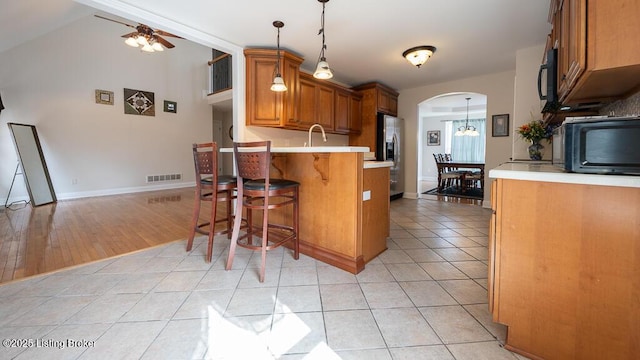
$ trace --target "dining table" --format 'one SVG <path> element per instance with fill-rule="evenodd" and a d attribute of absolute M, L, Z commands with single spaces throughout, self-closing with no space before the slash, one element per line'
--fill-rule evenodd
<path fill-rule="evenodd" d="M 475 170 L 478 170 L 480 174 L 480 188 L 483 192 L 484 188 L 484 180 L 485 162 L 480 162 L 458 161 L 452 160 L 450 161 L 443 161 L 437 163 L 439 174 L 444 168 L 448 171 L 456 171 L 460 172 L 461 182 L 461 192 L 464 193 L 467 191 L 467 181 L 466 177 Z"/>

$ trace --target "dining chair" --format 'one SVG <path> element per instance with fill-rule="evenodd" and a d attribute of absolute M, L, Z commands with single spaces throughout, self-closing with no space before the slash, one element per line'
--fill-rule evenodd
<path fill-rule="evenodd" d="M 239 185 L 237 190 L 236 219 L 242 219 L 243 210 L 246 210 L 247 225 L 245 234 L 240 235 L 240 220 L 234 223 L 226 269 L 231 270 L 236 248 L 238 246 L 256 251 L 261 251 L 261 266 L 259 276 L 260 283 L 265 281 L 266 252 L 291 241 L 294 251 L 294 259 L 299 259 L 299 183 L 292 180 L 271 178 L 270 174 L 271 160 L 271 141 L 257 141 L 240 143 L 235 141 L 233 146 L 235 163 L 237 170 L 237 181 Z M 269 214 L 270 210 L 282 208 L 292 206 L 291 224 L 287 223 L 288 216 L 277 216 L 284 221 L 278 223 L 270 223 Z M 262 221 L 256 226 L 251 215 L 254 210 L 262 211 Z M 260 236 L 260 244 L 254 244 L 253 235 Z"/>
<path fill-rule="evenodd" d="M 464 177 L 464 173 L 451 169 L 447 164 L 446 158 L 445 154 L 437 154 L 433 154 L 436 163 L 438 174 L 438 192 L 441 192 L 445 189 L 449 187 L 454 186 L 460 187 L 462 183 L 462 178 Z"/>

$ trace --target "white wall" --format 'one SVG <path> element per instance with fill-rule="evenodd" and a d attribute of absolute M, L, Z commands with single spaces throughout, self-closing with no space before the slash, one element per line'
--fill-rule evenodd
<path fill-rule="evenodd" d="M 445 135 L 446 122 L 443 120 L 448 120 L 450 116 L 443 116 L 441 117 L 422 117 L 421 121 L 423 125 L 422 130 L 422 155 L 420 161 L 421 162 L 420 167 L 421 171 L 419 180 L 436 182 L 438 177 L 437 167 L 433 155 L 435 153 L 445 153 Z M 436 131 L 440 130 L 440 145 L 427 145 L 427 131 Z M 422 191 L 428 190 L 430 189 L 422 189 Z M 404 135 L 408 134 L 406 131 Z M 416 140 L 416 144 L 418 144 L 417 139 Z"/>
<path fill-rule="evenodd" d="M 486 158 L 485 165 L 487 170 L 497 166 L 501 163 L 510 160 L 512 142 L 510 137 L 491 137 L 491 114 L 513 114 L 514 84 L 515 71 L 503 72 L 453 81 L 444 83 L 436 84 L 400 91 L 399 100 L 399 116 L 405 120 L 405 134 L 407 134 L 403 149 L 405 156 L 405 197 L 412 198 L 418 198 L 417 187 L 418 154 L 417 146 L 418 128 L 418 104 L 437 95 L 455 92 L 473 92 L 487 95 L 487 127 Z M 485 200 L 488 200 L 489 192 L 485 191 Z M 488 186 L 490 182 L 486 181 L 484 185 Z"/>
<path fill-rule="evenodd" d="M 520 126 L 533 120 L 539 120 L 542 118 L 541 109 L 542 109 L 537 90 L 537 78 L 538 70 L 541 64 L 544 53 L 544 45 L 540 45 L 519 50 L 516 53 L 516 72 L 515 87 L 514 114 L 510 130 L 513 135 L 513 159 L 522 160 L 528 160 L 529 157 L 527 148 L 530 144 L 522 139 L 515 131 Z M 552 149 L 550 143 L 543 141 L 542 144 L 545 148 L 543 159 L 551 159 Z"/>
<path fill-rule="evenodd" d="M 17 159 L 6 122 L 16 122 L 36 125 L 56 193 L 59 199 L 192 185 L 194 180 L 191 146 L 193 142 L 211 141 L 212 136 L 212 121 L 211 108 L 203 97 L 203 91 L 207 89 L 207 62 L 211 56 L 211 49 L 185 40 L 170 39 L 177 47 L 160 53 L 148 54 L 124 45 L 121 35 L 131 30 L 124 26 L 89 16 L 47 35 L 0 54 L 0 90 L 6 108 L 0 115 L 0 200 L 4 200 L 9 190 Z M 123 105 L 123 87 L 154 92 L 156 107 L 155 116 L 125 115 Z M 185 179 L 180 183 L 146 184 L 146 174 L 182 173 Z M 95 104 L 93 92 L 97 89 L 114 91 L 115 99 L 114 106 Z M 18 178 L 11 195 L 13 199 L 27 196 L 22 180 Z M 177 101 L 177 114 L 162 111 L 163 100 Z"/>

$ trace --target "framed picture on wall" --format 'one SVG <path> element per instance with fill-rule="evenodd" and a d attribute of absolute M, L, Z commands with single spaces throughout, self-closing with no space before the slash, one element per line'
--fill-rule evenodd
<path fill-rule="evenodd" d="M 427 145 L 430 146 L 439 146 L 440 144 L 440 130 L 434 130 L 432 131 L 427 131 Z"/>
<path fill-rule="evenodd" d="M 509 114 L 501 114 L 497 115 L 492 115 L 492 137 L 509 136 Z"/>
<path fill-rule="evenodd" d="M 164 112 L 177 113 L 177 103 L 173 101 L 164 100 Z"/>

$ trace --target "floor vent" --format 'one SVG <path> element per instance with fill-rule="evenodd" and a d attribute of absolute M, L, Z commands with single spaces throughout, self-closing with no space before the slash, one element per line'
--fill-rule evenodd
<path fill-rule="evenodd" d="M 162 175 L 147 175 L 146 177 L 146 181 L 147 183 L 158 182 L 173 181 L 182 180 L 182 174 L 164 174 Z"/>

